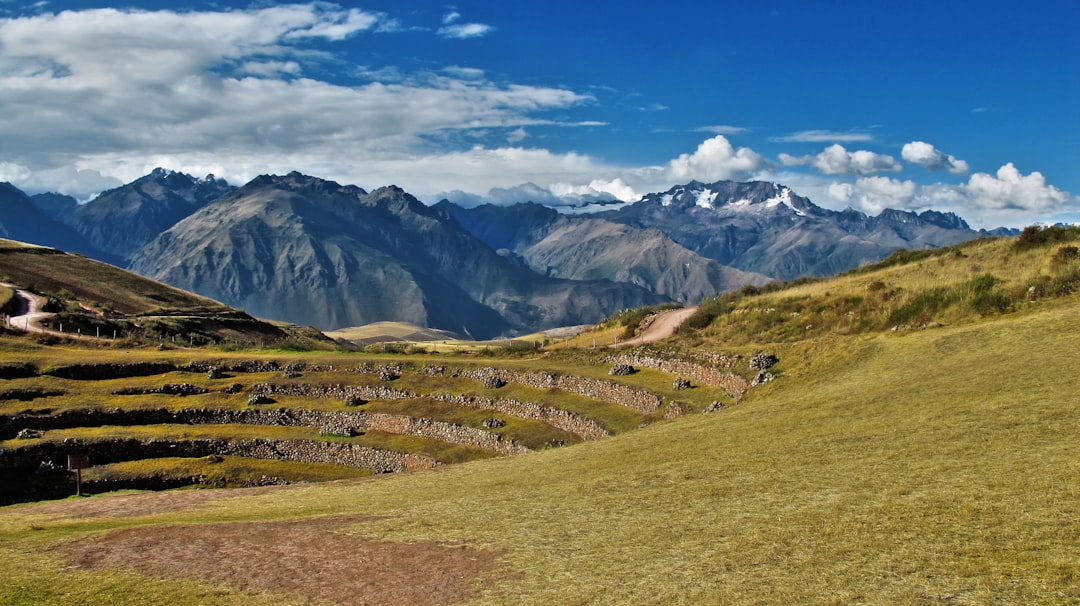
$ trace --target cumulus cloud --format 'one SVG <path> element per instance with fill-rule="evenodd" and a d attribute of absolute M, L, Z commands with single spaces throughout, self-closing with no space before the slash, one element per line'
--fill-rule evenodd
<path fill-rule="evenodd" d="M 779 155 L 780 162 L 786 166 L 811 165 L 823 173 L 833 175 L 863 175 L 874 174 L 881 171 L 901 171 L 901 166 L 892 156 L 880 154 L 865 150 L 849 151 L 839 144 L 835 144 L 830 146 L 817 155 L 796 157 L 785 153 Z"/>
<path fill-rule="evenodd" d="M 727 138 L 722 135 L 718 135 L 701 143 L 693 154 L 685 153 L 670 161 L 666 173 L 675 181 L 697 180 L 704 181 L 712 181 L 744 178 L 769 166 L 764 158 L 747 147 L 734 148 Z"/>
<path fill-rule="evenodd" d="M 959 175 L 965 174 L 970 170 L 967 161 L 958 159 L 954 156 L 943 153 L 932 145 L 921 141 L 913 141 L 903 146 L 901 156 L 905 161 L 920 165 L 931 171 L 946 170 L 951 173 Z"/>
<path fill-rule="evenodd" d="M 1020 227 L 1039 220 L 1049 220 L 1060 213 L 1076 210 L 1078 201 L 1065 192 L 1047 183 L 1044 176 L 1037 171 L 1024 176 L 1011 162 L 998 169 L 996 174 L 974 173 L 966 183 L 956 184 L 935 183 L 921 186 L 909 180 L 900 180 L 881 176 L 861 177 L 852 182 L 831 182 L 825 190 L 817 189 L 825 195 L 820 202 L 827 207 L 832 200 L 835 206 L 849 206 L 870 214 L 876 214 L 886 208 L 920 211 L 928 209 L 956 212 L 973 226 L 991 228 L 1003 226 Z M 802 190 L 813 190 L 811 186 Z"/>
<path fill-rule="evenodd" d="M 999 168 L 995 175 L 984 173 L 975 173 L 961 190 L 976 206 L 988 209 L 1042 213 L 1060 210 L 1069 200 L 1069 194 L 1047 183 L 1044 176 L 1038 170 L 1025 176 L 1010 162 Z"/>
<path fill-rule="evenodd" d="M 895 179 L 881 176 L 859 177 L 854 183 L 834 182 L 828 188 L 828 194 L 834 199 L 846 205 L 872 215 L 876 215 L 887 208 L 902 209 L 910 208 L 915 197 L 918 187 L 913 181 Z"/>
<path fill-rule="evenodd" d="M 617 200 L 625 202 L 630 202 L 639 200 L 642 196 L 620 178 L 610 179 L 611 180 L 593 179 L 588 185 L 576 186 L 564 183 L 556 183 L 551 186 L 551 190 L 555 195 L 565 199 L 572 197 L 578 200 L 587 202 Z"/>

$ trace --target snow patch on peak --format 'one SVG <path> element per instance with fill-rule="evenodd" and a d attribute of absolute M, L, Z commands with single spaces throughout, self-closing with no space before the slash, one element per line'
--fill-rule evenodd
<path fill-rule="evenodd" d="M 696 205 L 703 208 L 710 209 L 715 208 L 715 201 L 718 195 L 718 192 L 706 189 L 696 192 Z"/>
<path fill-rule="evenodd" d="M 801 210 L 795 207 L 792 200 L 792 193 L 790 189 L 786 187 L 779 187 L 777 195 L 765 201 L 766 207 L 771 208 L 782 204 L 790 209 L 800 216 L 806 216 L 806 214 Z"/>
<path fill-rule="evenodd" d="M 666 193 L 661 196 L 661 206 L 666 207 L 671 205 L 675 197 L 674 193 Z"/>

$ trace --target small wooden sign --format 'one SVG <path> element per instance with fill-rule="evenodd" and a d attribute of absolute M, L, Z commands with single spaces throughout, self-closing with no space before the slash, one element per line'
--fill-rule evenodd
<path fill-rule="evenodd" d="M 77 472 L 77 481 L 76 496 L 81 496 L 82 470 L 90 467 L 89 460 L 89 456 L 85 454 L 73 454 L 68 456 L 68 471 L 73 470 Z"/>
<path fill-rule="evenodd" d="M 85 469 L 90 467 L 88 455 L 68 455 L 68 470 L 71 471 Z"/>

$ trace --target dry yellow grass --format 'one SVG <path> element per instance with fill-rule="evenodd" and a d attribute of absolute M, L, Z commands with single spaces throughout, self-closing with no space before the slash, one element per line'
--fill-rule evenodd
<path fill-rule="evenodd" d="M 64 585 L 95 587 L 68 597 L 56 594 L 54 572 L 64 565 L 47 547 L 111 528 L 229 520 L 267 520 L 348 512 L 386 517 L 354 528 L 361 536 L 403 542 L 426 540 L 508 550 L 506 566 L 524 576 L 483 588 L 473 603 L 639 603 L 1077 603 L 1080 599 L 1080 497 L 1079 412 L 1070 380 L 1047 380 L 1068 376 L 1080 361 L 1080 302 L 1073 298 L 993 320 L 902 335 L 852 337 L 805 350 L 807 360 L 781 363 L 804 368 L 753 393 L 738 408 L 651 426 L 623 437 L 515 458 L 471 463 L 440 471 L 349 483 L 291 488 L 283 492 L 207 502 L 138 519 L 112 519 L 106 512 L 88 520 L 39 514 L 34 506 L 11 507 L 0 513 L 0 575 L 17 580 L 0 593 L 4 602 L 104 603 L 108 598 L 161 604 L 181 597 L 208 603 L 227 603 L 251 595 L 194 581 L 140 582 L 130 573 L 63 572 Z M 1030 356 L 1034 342 L 1045 355 Z"/>

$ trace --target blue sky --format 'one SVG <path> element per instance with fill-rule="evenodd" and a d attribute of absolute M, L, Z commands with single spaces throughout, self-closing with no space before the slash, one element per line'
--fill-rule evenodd
<path fill-rule="evenodd" d="M 0 2 L 0 178 L 29 191 L 62 191 L 83 199 L 161 166 L 201 176 L 211 172 L 239 185 L 259 174 L 296 170 L 370 189 L 395 183 L 430 203 L 444 197 L 465 203 L 535 200 L 553 204 L 617 197 L 626 201 L 691 180 L 762 179 L 785 183 L 826 208 L 852 207 L 874 214 L 885 208 L 953 210 L 977 227 L 1020 226 L 1039 221 L 1080 220 L 1080 40 L 1080 2 L 842 2 L 474 2 L 436 3 L 401 1 L 283 3 L 136 1 L 120 4 L 86 1 Z"/>

